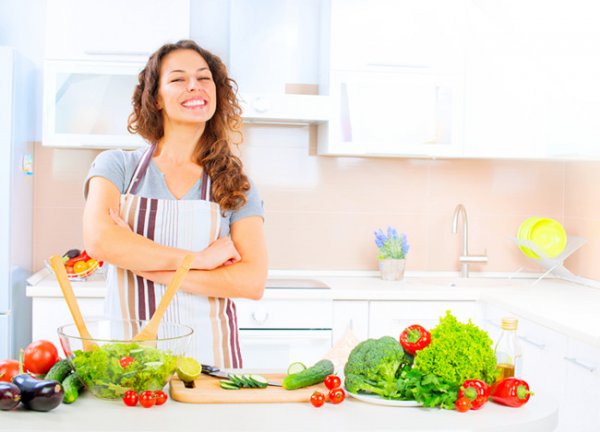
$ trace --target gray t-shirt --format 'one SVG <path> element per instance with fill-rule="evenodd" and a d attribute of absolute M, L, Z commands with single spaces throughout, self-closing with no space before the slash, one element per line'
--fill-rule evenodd
<path fill-rule="evenodd" d="M 89 181 L 92 177 L 99 176 L 105 178 L 113 183 L 123 195 L 133 176 L 135 168 L 148 147 L 144 147 L 133 151 L 115 150 L 108 150 L 99 154 L 92 164 L 84 184 L 84 195 L 87 199 Z M 246 194 L 247 201 L 245 205 L 235 211 L 226 211 L 222 221 L 220 237 L 229 236 L 231 224 L 246 217 L 257 216 L 264 218 L 263 204 L 254 183 L 250 181 L 251 188 Z M 138 187 L 136 194 L 149 198 L 171 200 L 176 199 L 167 187 L 164 176 L 152 159 Z M 201 199 L 202 179 L 200 178 L 181 200 L 196 200 Z"/>

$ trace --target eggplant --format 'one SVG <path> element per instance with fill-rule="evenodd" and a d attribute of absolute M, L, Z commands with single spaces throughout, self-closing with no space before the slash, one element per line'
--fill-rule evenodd
<path fill-rule="evenodd" d="M 71 259 L 76 257 L 80 255 L 81 253 L 82 252 L 78 249 L 71 249 L 64 254 L 63 257 L 68 257 L 68 259 Z"/>
<path fill-rule="evenodd" d="M 21 391 L 15 384 L 7 382 L 0 382 L 0 410 L 11 410 L 15 408 L 19 403 L 21 399 Z"/>
<path fill-rule="evenodd" d="M 26 408 L 32 410 L 45 412 L 53 409 L 60 405 L 64 397 L 64 390 L 62 386 L 58 381 L 52 380 L 43 380 L 37 379 L 28 374 L 21 374 L 13 377 L 13 382 L 19 389 L 21 393 L 21 401 Z"/>

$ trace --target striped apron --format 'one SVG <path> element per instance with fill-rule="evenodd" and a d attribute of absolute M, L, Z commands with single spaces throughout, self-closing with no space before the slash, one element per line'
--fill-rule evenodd
<path fill-rule="evenodd" d="M 147 170 L 155 149 L 154 144 L 143 155 L 138 163 L 125 193 L 120 200 L 120 215 L 128 224 L 133 231 L 163 245 L 193 251 L 203 250 L 219 236 L 221 226 L 220 205 L 211 201 L 210 179 L 207 173 L 203 171 L 201 200 L 167 200 L 147 198 L 135 194 Z M 204 364 L 212 364 L 222 368 L 242 368 L 235 303 L 229 298 L 209 297 L 178 291 L 163 317 L 163 321 L 185 324 L 195 329 L 186 353 Z M 167 286 L 144 279 L 129 270 L 108 265 L 106 315 L 112 318 L 130 320 L 147 320 L 151 318 Z"/>

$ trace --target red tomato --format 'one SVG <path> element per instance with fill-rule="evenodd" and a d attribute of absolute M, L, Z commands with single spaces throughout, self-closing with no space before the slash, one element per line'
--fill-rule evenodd
<path fill-rule="evenodd" d="M 155 405 L 156 403 L 156 399 L 155 395 L 153 391 L 146 390 L 146 391 L 141 392 L 139 396 L 139 403 L 145 408 L 149 408 Z"/>
<path fill-rule="evenodd" d="M 318 391 L 316 391 L 311 395 L 310 400 L 311 404 L 315 407 L 320 407 L 324 405 L 325 401 L 325 395 Z"/>
<path fill-rule="evenodd" d="M 11 382 L 13 377 L 19 374 L 19 362 L 15 360 L 5 360 L 0 362 L 0 381 Z"/>
<path fill-rule="evenodd" d="M 126 368 L 132 364 L 135 360 L 133 357 L 129 356 L 122 356 L 119 361 L 122 368 Z"/>
<path fill-rule="evenodd" d="M 472 405 L 470 400 L 466 397 L 461 397 L 457 399 L 456 404 L 456 410 L 460 412 L 464 412 L 469 411 Z"/>
<path fill-rule="evenodd" d="M 156 400 L 156 404 L 157 406 L 162 405 L 168 400 L 168 397 L 166 393 L 162 391 L 156 391 L 154 392 Z"/>
<path fill-rule="evenodd" d="M 123 398 L 123 402 L 128 406 L 133 406 L 137 405 L 139 398 L 137 393 L 133 390 L 130 390 L 126 391 Z"/>
<path fill-rule="evenodd" d="M 341 380 L 338 376 L 334 375 L 329 375 L 325 378 L 324 383 L 325 385 L 328 389 L 332 390 L 336 388 L 341 387 Z"/>
<path fill-rule="evenodd" d="M 55 363 L 59 361 L 58 350 L 52 342 L 45 340 L 37 340 L 28 345 L 23 354 L 23 366 L 24 370 L 35 374 L 46 374 Z"/>
<path fill-rule="evenodd" d="M 328 394 L 329 401 L 334 404 L 338 404 L 345 400 L 345 393 L 343 389 L 341 388 L 335 388 L 331 390 L 330 390 Z"/>

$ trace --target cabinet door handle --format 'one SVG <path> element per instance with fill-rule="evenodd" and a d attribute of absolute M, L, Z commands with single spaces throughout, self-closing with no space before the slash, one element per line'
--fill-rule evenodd
<path fill-rule="evenodd" d="M 598 367 L 590 365 L 580 361 L 575 358 L 571 357 L 564 357 L 565 360 L 587 370 L 591 373 L 594 373 Z"/>
<path fill-rule="evenodd" d="M 258 323 L 259 324 L 263 324 L 267 321 L 269 317 L 269 313 L 264 311 L 259 311 L 261 312 L 253 312 L 251 315 L 254 321 Z"/>
<path fill-rule="evenodd" d="M 546 346 L 546 344 L 532 340 L 527 337 L 523 336 L 519 336 L 519 338 L 525 342 L 538 348 L 542 350 L 544 350 Z"/>

